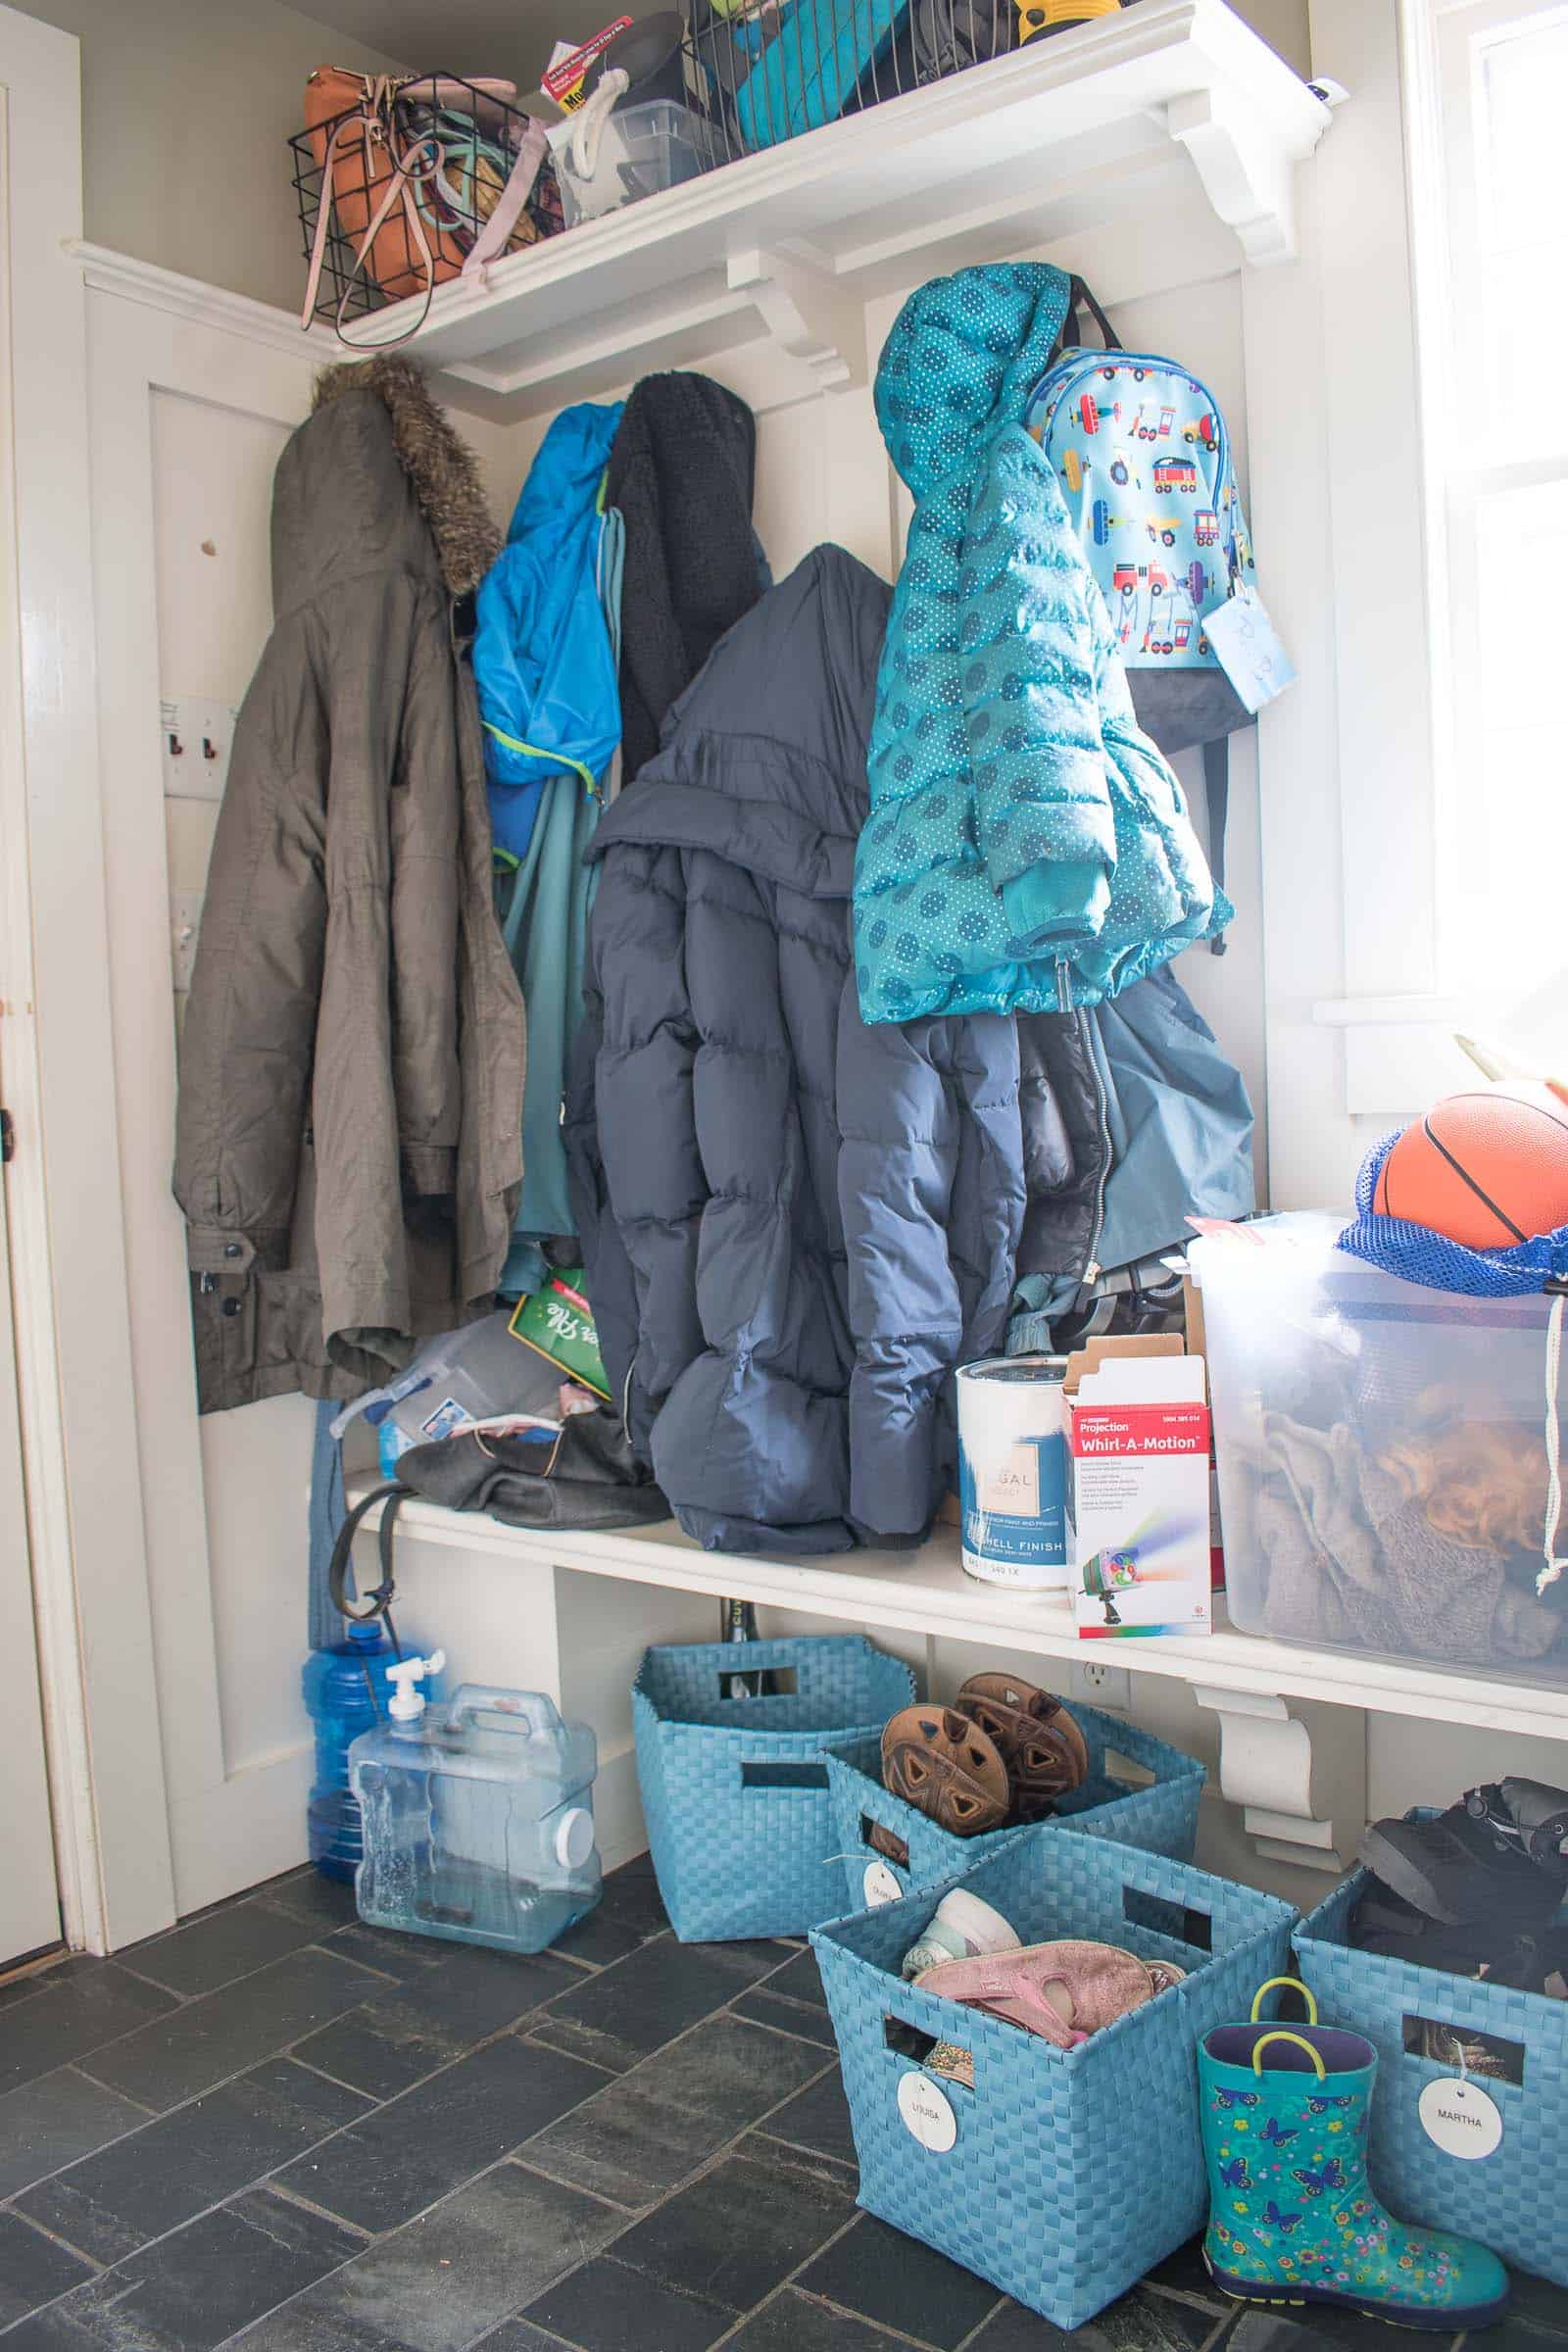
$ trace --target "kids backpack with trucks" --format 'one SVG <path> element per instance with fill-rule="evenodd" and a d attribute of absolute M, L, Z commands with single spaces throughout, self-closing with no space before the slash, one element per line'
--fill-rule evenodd
<path fill-rule="evenodd" d="M 1254 716 L 1222 666 L 1206 625 L 1256 574 L 1223 419 L 1213 396 L 1194 373 L 1167 358 L 1121 349 L 1102 308 L 1075 276 L 1063 335 L 1065 347 L 1031 394 L 1024 424 L 1049 458 L 1109 612 L 1141 727 L 1168 757 L 1201 744 L 1209 820 L 1209 861 L 1215 882 L 1222 887 L 1229 774 L 1227 738 Z M 1088 308 L 1105 338 L 1105 349 L 1082 348 L 1078 330 L 1080 308 Z"/>

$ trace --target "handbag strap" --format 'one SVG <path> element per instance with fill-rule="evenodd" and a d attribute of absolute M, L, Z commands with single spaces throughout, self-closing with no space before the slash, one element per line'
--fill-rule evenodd
<path fill-rule="evenodd" d="M 316 312 L 331 220 L 332 169 L 338 145 L 347 131 L 362 136 L 367 148 L 366 184 L 371 184 L 370 146 L 375 139 L 385 140 L 393 168 L 379 201 L 364 232 L 338 305 L 335 323 L 339 340 L 352 349 L 370 350 L 395 347 L 418 332 L 428 315 L 435 287 L 434 259 L 414 193 L 415 185 L 439 168 L 440 147 L 427 136 L 416 139 L 400 152 L 393 147 L 389 129 L 391 81 L 383 75 L 368 83 L 359 110 L 343 116 L 332 125 L 322 162 L 322 182 L 301 319 L 302 327 L 308 327 Z M 357 342 L 346 330 L 345 314 L 377 234 L 400 202 L 411 240 L 419 254 L 424 275 L 424 295 L 418 318 L 395 334 Z"/>
<path fill-rule="evenodd" d="M 544 124 L 536 118 L 529 118 L 507 182 L 485 225 L 464 261 L 461 275 L 466 278 L 481 270 L 489 261 L 504 252 L 535 185 L 549 144 Z"/>

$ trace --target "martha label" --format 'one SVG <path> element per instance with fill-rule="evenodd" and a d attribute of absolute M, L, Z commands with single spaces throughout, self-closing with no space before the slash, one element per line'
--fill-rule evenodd
<path fill-rule="evenodd" d="M 1473 2079 L 1445 2077 L 1428 2082 L 1419 2098 L 1419 2118 L 1428 2136 L 1443 2152 L 1466 2161 L 1482 2160 L 1495 2153 L 1503 2136 L 1502 2117 L 1494 2101 Z"/>

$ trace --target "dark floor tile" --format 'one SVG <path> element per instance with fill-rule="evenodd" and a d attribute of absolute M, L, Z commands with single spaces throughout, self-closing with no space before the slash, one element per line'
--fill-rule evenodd
<path fill-rule="evenodd" d="M 907 2352 L 896 2337 L 862 2320 L 828 2307 L 791 2288 L 781 2293 L 747 2322 L 725 2346 L 725 2352 Z"/>
<path fill-rule="evenodd" d="M 1545 2331 L 1568 2336 L 1568 2288 L 1516 2271 L 1512 2276 L 1512 2295 L 1511 2316 L 1529 2321 Z M 1478 2332 L 1477 2341 L 1483 2344 L 1490 2340 Z"/>
<path fill-rule="evenodd" d="M 753 1943 L 684 1947 L 665 1935 L 566 1991 L 533 2030 L 537 2037 L 613 2071 L 627 2070 L 734 1997 L 771 1969 L 772 1947 Z"/>
<path fill-rule="evenodd" d="M 66 2065 L 82 2059 L 176 2006 L 174 1996 L 110 1962 L 95 1962 L 89 1969 L 53 1971 L 46 1989 L 0 2012 L 0 2094 Z"/>
<path fill-rule="evenodd" d="M 285 2059 L 273 2060 L 143 2128 L 34 2187 L 19 2200 L 19 2209 L 98 2261 L 112 2264 L 250 2184 L 367 2111 L 369 2101 Z"/>
<path fill-rule="evenodd" d="M 1318 2347 L 1333 2347 L 1335 2352 L 1389 2352 L 1391 2334 L 1388 2321 L 1330 2306 L 1302 2304 L 1277 2314 L 1279 2321 L 1291 2323 L 1307 2337 L 1306 2345 L 1298 2345 L 1294 2338 L 1282 2335 L 1277 2346 L 1261 2337 L 1269 2352 L 1318 2352 Z M 1474 2332 L 1465 2340 L 1488 2352 L 1515 2352 L 1514 2344 L 1504 2333 Z M 1254 2325 L 1277 2317 L 1271 2312 L 1244 2313 L 1244 2325 L 1250 2319 Z M 1546 2348 L 1532 2337 L 1526 2339 L 1527 2352 L 1546 2352 Z M 1446 2334 L 1434 2331 L 1429 2340 L 1436 2344 L 1446 2345 Z M 1225 2338 L 1228 2348 L 1234 2337 Z"/>
<path fill-rule="evenodd" d="M 147 2122 L 147 2110 L 93 2082 L 68 2067 L 39 2078 L 0 2099 L 0 2199 L 6 2198 Z"/>
<path fill-rule="evenodd" d="M 295 2056 L 378 2099 L 390 2098 L 525 2017 L 581 1978 L 581 1972 L 548 1952 L 526 1956 L 459 1945 L 447 1947 L 443 1964 L 412 1974 L 400 1986 L 384 1986 L 362 2006 L 297 2045 Z"/>
<path fill-rule="evenodd" d="M 737 2154 L 726 2157 L 630 2230 L 615 2245 L 616 2259 L 670 2285 L 688 2288 L 729 2306 L 736 2313 L 749 2311 L 854 2217 L 854 2195 L 843 2176 L 804 2159 L 790 2159 L 781 2149 L 768 2157 Z"/>
<path fill-rule="evenodd" d="M 565 2345 L 563 2339 L 526 2321 L 514 2319 L 485 2338 L 475 2352 L 574 2352 L 574 2348 Z"/>
<path fill-rule="evenodd" d="M 670 1923 L 660 1893 L 651 1855 L 645 1852 L 605 1879 L 599 1909 L 644 1939 L 667 1931 Z"/>
<path fill-rule="evenodd" d="M 508 2036 L 457 2063 L 367 2117 L 280 2174 L 280 2185 L 373 2233 L 395 2229 L 491 2165 L 604 2085 L 605 2076 L 565 2055 Z"/>
<path fill-rule="evenodd" d="M 358 1914 L 353 1885 L 329 1879 L 309 1866 L 270 1882 L 253 1891 L 276 1907 L 293 1912 L 324 1934 L 356 1922 Z"/>
<path fill-rule="evenodd" d="M 608 1966 L 636 1950 L 653 1934 L 662 1932 L 667 1923 L 661 1916 L 658 1928 L 647 1930 L 617 1916 L 601 1902 L 550 1947 L 560 1954 L 596 1967 Z"/>
<path fill-rule="evenodd" d="M 975 2336 L 967 2352 L 1192 2352 L 1208 2341 L 1222 2323 L 1221 2316 L 1137 2288 L 1076 2330 L 1067 2330 L 1009 2300 Z"/>
<path fill-rule="evenodd" d="M 202 2217 L 98 2277 L 24 2324 L 8 2341 L 7 2352 L 207 2352 L 357 2252 L 364 2241 L 335 2224 L 265 2191 L 254 2191 Z"/>
<path fill-rule="evenodd" d="M 457 1947 L 428 1936 L 402 1934 L 358 1922 L 317 1937 L 322 1948 L 401 1982 L 419 1975 L 436 1966 Z"/>
<path fill-rule="evenodd" d="M 240 1981 L 191 2002 L 96 2053 L 87 2069 L 93 2077 L 160 2111 L 180 2103 L 282 2049 L 385 1987 L 359 1965 L 309 1947 L 275 1961 Z"/>
<path fill-rule="evenodd" d="M 93 2267 L 10 2212 L 0 2212 L 0 2329 L 93 2277 Z"/>
<path fill-rule="evenodd" d="M 808 1946 L 766 1979 L 766 1989 L 769 1994 L 783 1996 L 823 2009 L 827 2006 L 815 1956 Z"/>
<path fill-rule="evenodd" d="M 733 2014 L 783 2033 L 791 2034 L 831 2051 L 837 2047 L 831 2022 L 824 2011 L 800 2002 L 774 1997 L 769 1984 L 764 1984 L 746 1993 L 730 2006 Z"/>
<path fill-rule="evenodd" d="M 660 2283 L 607 2255 L 576 2269 L 529 2307 L 527 2316 L 589 2352 L 625 2352 L 634 2344 L 639 2352 L 703 2352 L 734 2324 L 734 2312 L 700 2296 Z"/>
<path fill-rule="evenodd" d="M 119 1956 L 125 1968 L 187 1998 L 210 1992 L 314 1940 L 317 1932 L 310 1922 L 292 1912 L 258 1898 L 224 1906 L 167 1934 L 135 1945 Z"/>
<path fill-rule="evenodd" d="M 1337 2339 L 1323 2332 L 1307 2313 L 1286 2315 L 1260 2312 L 1245 2312 L 1235 2327 L 1224 2338 L 1225 2352 L 1330 2352 Z M 1425 2338 L 1435 2347 L 1446 2347 L 1449 2339 L 1439 2333 Z M 1404 2340 L 1394 2336 L 1383 2327 L 1384 2352 L 1392 2342 Z M 1490 2342 L 1490 2336 L 1473 2338 L 1477 2343 Z"/>
<path fill-rule="evenodd" d="M 564 2274 L 592 2258 L 625 2224 L 617 2209 L 514 2165 L 502 2164 L 361 2254 L 302 2299 L 352 2340 L 377 2339 L 421 2352 L 455 2352 L 536 2297 Z"/>
<path fill-rule="evenodd" d="M 631 2208 L 644 2207 L 662 2196 L 821 2066 L 821 2054 L 814 2048 L 722 2015 L 709 2019 L 676 2043 L 611 2083 L 517 2151 L 524 2162 Z"/>
<path fill-rule="evenodd" d="M 1202 2257 L 1203 2235 L 1199 2233 L 1148 2274 L 1146 2283 L 1165 2288 L 1170 2291 L 1196 2297 L 1218 2309 L 1230 2310 L 1236 2308 L 1213 2283 Z"/>
<path fill-rule="evenodd" d="M 1561 2333 L 1544 2328 L 1528 2318 L 1509 2317 L 1494 2326 L 1482 2329 L 1471 2329 L 1461 2338 L 1467 2352 L 1559 2352 L 1563 2339 Z M 1324 2338 L 1325 2343 L 1332 2340 L 1337 2346 L 1339 2339 Z"/>
<path fill-rule="evenodd" d="M 776 2113 L 768 2116 L 760 2128 L 767 2135 L 856 2167 L 858 2163 L 849 2110 L 838 2069 L 834 2068 Z"/>
<path fill-rule="evenodd" d="M 998 2289 L 931 2249 L 864 2214 L 809 2266 L 797 2282 L 803 2289 L 877 2323 L 950 2352 L 980 2325 L 1000 2299 Z"/>

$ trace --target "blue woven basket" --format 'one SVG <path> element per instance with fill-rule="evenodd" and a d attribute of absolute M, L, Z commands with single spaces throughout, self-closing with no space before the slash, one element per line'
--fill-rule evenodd
<path fill-rule="evenodd" d="M 1212 2026 L 1245 2018 L 1258 1984 L 1287 1966 L 1293 1910 L 1278 1900 L 1106 1838 L 1020 1832 L 959 1882 L 1001 1911 L 1026 1941 L 1073 1937 L 1105 1941 L 1187 1968 L 1187 1981 L 1065 2052 L 1015 2027 L 907 1985 L 899 1974 L 904 1953 L 928 1924 L 943 1886 L 834 1922 L 811 1935 L 836 2034 L 860 2168 L 859 2201 L 867 2210 L 958 2262 L 1065 2329 L 1081 2326 L 1195 2233 L 1207 2210 L 1199 2125 L 1195 2046 Z M 927 2076 L 956 2115 L 956 2142 L 941 2154 L 914 2138 L 900 2114 L 900 2084 L 937 2038 L 972 2053 L 974 2089 Z"/>
<path fill-rule="evenodd" d="M 1380 2060 L 1371 2117 L 1369 2159 L 1373 2184 L 1401 2219 L 1470 2234 L 1522 2268 L 1568 2286 L 1568 2004 L 1348 1948 L 1346 1922 L 1369 1876 L 1358 1869 L 1302 1922 L 1296 1938 L 1299 1975 L 1317 1996 L 1324 2024 L 1355 2031 L 1375 2044 Z M 1461 2072 L 1459 2056 L 1436 2060 L 1406 2049 L 1407 2021 L 1435 2024 L 1461 2038 L 1485 2034 L 1514 2046 L 1522 2079 L 1516 2082 L 1487 2077 L 1479 2083 L 1502 2115 L 1502 2142 L 1489 2158 L 1469 2161 L 1444 2152 L 1427 2136 L 1417 2107 L 1427 2082 Z"/>
<path fill-rule="evenodd" d="M 1069 1709 L 1082 1731 L 1089 1753 L 1089 1774 L 1082 1788 L 1059 1801 L 1051 1825 L 1099 1835 L 1186 1863 L 1193 1858 L 1205 1769 L 1200 1763 L 1124 1720 L 1088 1706 Z M 888 1898 L 891 1884 L 905 1893 L 967 1872 L 1019 1834 L 1015 1827 L 965 1839 L 952 1835 L 882 1786 L 878 1737 L 836 1744 L 827 1754 L 839 1851 L 843 1855 L 851 1909 Z M 1113 1765 L 1118 1756 L 1153 1774 L 1147 1788 L 1117 1777 Z M 883 1852 L 890 1838 L 905 1854 Z M 887 1835 L 873 1844 L 872 1824 Z"/>
<path fill-rule="evenodd" d="M 861 1635 L 649 1647 L 631 1693 L 640 1788 L 659 1888 L 678 1938 L 685 1942 L 801 1935 L 842 1907 L 842 1878 L 822 1747 L 828 1742 L 879 1733 L 886 1718 L 915 1697 L 913 1676 L 904 1663 L 879 1651 Z M 762 1669 L 793 1672 L 793 1694 L 733 1699 L 721 1695 L 731 1676 Z"/>

